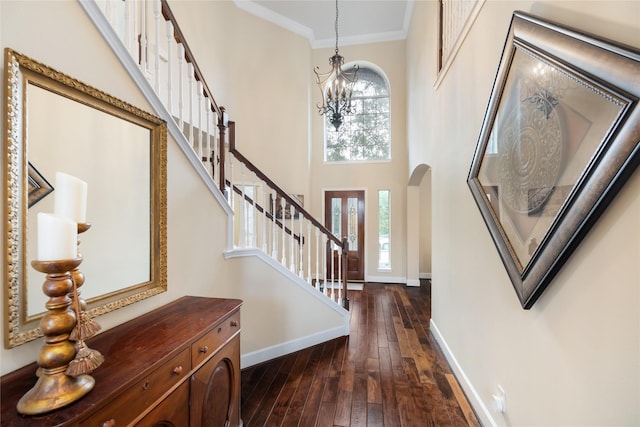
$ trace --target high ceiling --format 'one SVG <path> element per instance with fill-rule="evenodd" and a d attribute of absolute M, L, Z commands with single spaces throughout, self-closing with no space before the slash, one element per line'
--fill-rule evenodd
<path fill-rule="evenodd" d="M 413 0 L 340 0 L 338 4 L 339 14 L 339 45 L 366 43 L 405 39 L 413 6 Z M 235 0 L 236 5 L 246 11 L 296 33 L 309 38 L 312 48 L 335 47 L 335 32 L 336 2 L 332 0 Z"/>

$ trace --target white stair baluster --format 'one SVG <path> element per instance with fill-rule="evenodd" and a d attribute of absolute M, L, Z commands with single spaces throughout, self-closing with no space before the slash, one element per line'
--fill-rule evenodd
<path fill-rule="evenodd" d="M 134 43 L 136 31 L 135 30 L 136 14 L 136 10 L 137 2 L 130 0 L 125 0 L 124 35 L 124 40 L 123 41 L 127 50 L 134 59 L 138 56 L 133 54 L 136 49 L 133 47 L 138 45 Z"/>
<path fill-rule="evenodd" d="M 272 228 L 272 237 L 271 241 L 272 249 L 272 258 L 277 261 L 278 257 L 277 246 L 276 223 L 276 209 L 277 211 L 275 193 L 270 193 L 271 200 L 270 200 L 272 212 L 272 220 L 271 224 Z"/>
<path fill-rule="evenodd" d="M 171 21 L 167 21 L 166 24 L 167 50 L 167 102 L 166 107 L 171 116 L 173 109 L 172 100 L 172 75 L 173 57 L 172 50 L 174 42 L 174 29 L 173 25 Z"/>
<path fill-rule="evenodd" d="M 189 62 L 187 67 L 188 73 L 188 83 L 189 98 L 189 123 L 188 140 L 193 150 L 195 151 L 194 140 L 194 135 L 193 131 L 194 125 L 194 105 L 193 94 L 194 90 L 193 86 L 195 78 L 194 73 L 194 68 L 193 63 Z"/>
<path fill-rule="evenodd" d="M 244 164 L 241 164 L 241 182 L 242 190 L 241 195 L 240 206 L 242 213 L 242 219 L 240 223 L 240 231 L 239 240 L 242 247 L 247 247 L 247 235 L 248 225 L 247 221 L 248 217 L 246 197 L 245 188 L 246 190 L 245 179 L 245 172 L 246 168 Z"/>
<path fill-rule="evenodd" d="M 233 173 L 234 165 L 235 162 L 233 161 L 234 157 L 232 156 L 228 156 L 228 169 L 229 191 L 229 195 L 228 195 L 231 208 L 235 212 L 234 200 L 235 196 L 234 185 Z"/>
<path fill-rule="evenodd" d="M 154 57 L 155 55 L 154 64 L 155 74 L 154 78 L 155 82 L 155 86 L 154 86 L 156 94 L 159 95 L 160 91 L 160 67 L 159 69 L 160 61 L 160 57 L 159 46 L 160 38 L 159 34 L 160 26 L 161 4 L 160 0 L 154 0 L 153 11 L 154 15 L 155 29 L 155 39 L 154 44 L 155 42 Z"/>
<path fill-rule="evenodd" d="M 330 254 L 329 254 L 331 258 L 331 290 L 330 297 L 333 302 L 334 299 L 334 289 L 335 267 L 335 260 L 334 251 L 335 243 L 332 241 L 330 241 Z"/>
<path fill-rule="evenodd" d="M 261 185 L 262 204 L 263 212 L 261 217 L 262 227 L 261 225 L 262 237 L 262 251 L 268 254 L 267 239 L 266 235 L 267 203 L 267 198 L 265 189 L 266 185 L 262 180 Z"/>
<path fill-rule="evenodd" d="M 312 284 L 312 279 L 311 258 L 311 254 L 312 250 L 311 245 L 311 221 L 307 219 L 307 235 L 308 239 L 305 243 L 305 245 L 307 252 L 307 280 L 308 284 Z"/>
<path fill-rule="evenodd" d="M 323 259 L 322 268 L 326 270 L 327 262 L 327 235 L 323 233 L 322 238 L 323 246 L 322 244 L 323 252 Z M 327 271 L 323 272 L 323 292 L 326 297 L 327 295 L 327 277 L 326 272 Z"/>
<path fill-rule="evenodd" d="M 147 44 L 146 23 L 147 19 L 146 10 L 146 1 L 140 2 L 141 6 L 140 33 L 140 68 L 145 76 L 147 76 Z"/>
<path fill-rule="evenodd" d="M 338 302 L 341 306 L 342 304 L 342 270 L 343 266 L 342 261 L 343 260 L 342 253 L 342 247 L 338 246 L 338 277 L 337 281 L 338 285 Z"/>
<path fill-rule="evenodd" d="M 253 211 L 251 229 L 252 227 L 252 239 L 251 237 L 252 248 L 258 248 L 258 221 L 257 221 L 259 213 L 257 199 L 258 194 L 257 175 L 253 172 L 252 193 L 252 209 Z"/>
<path fill-rule="evenodd" d="M 316 226 L 315 231 L 315 241 L 316 245 L 315 256 L 315 262 L 316 266 L 315 267 L 315 287 L 318 291 L 320 286 L 319 271 L 319 264 L 320 252 L 319 248 L 320 240 L 319 234 L 320 236 L 320 230 Z"/>
<path fill-rule="evenodd" d="M 300 213 L 299 218 L 299 233 L 298 237 L 299 237 L 298 241 L 299 255 L 299 272 L 298 274 L 300 278 L 304 280 L 304 275 L 303 252 L 304 247 L 303 243 L 304 239 L 303 234 L 303 226 L 304 218 Z"/>
<path fill-rule="evenodd" d="M 210 161 L 213 165 L 213 156 L 211 152 L 211 134 L 210 130 L 211 120 L 211 103 L 208 96 L 204 98 L 206 99 L 205 106 L 206 130 L 206 136 L 205 157 L 203 157 L 203 161 L 206 163 Z M 210 164 L 209 169 L 210 174 L 212 169 Z"/>
<path fill-rule="evenodd" d="M 290 239 L 290 271 L 295 273 L 295 261 L 296 257 L 294 255 L 295 236 L 294 227 L 294 223 L 295 209 L 294 205 L 290 205 L 290 218 L 291 216 L 290 225 L 290 232 L 291 230 Z"/>
<path fill-rule="evenodd" d="M 281 207 L 280 212 L 282 212 L 281 219 L 282 247 L 282 258 L 281 263 L 286 269 L 286 243 L 285 238 L 286 240 L 285 223 L 285 212 L 286 202 L 284 198 L 280 198 L 280 203 Z"/>
<path fill-rule="evenodd" d="M 178 123 L 180 128 L 183 133 L 184 131 L 184 81 L 185 83 L 184 73 L 185 49 L 182 43 L 179 43 L 178 46 L 178 81 L 178 85 L 179 89 L 178 94 Z"/>
<path fill-rule="evenodd" d="M 108 1 L 106 3 L 105 1 L 103 13 L 111 25 L 111 26 L 115 28 L 114 23 L 113 16 L 113 12 L 112 3 Z"/>
<path fill-rule="evenodd" d="M 203 89 L 203 85 L 201 81 L 198 80 L 196 85 L 197 89 L 197 98 L 198 106 L 197 110 L 198 122 L 198 130 L 197 134 L 198 140 L 198 151 L 197 153 L 200 159 L 203 159 L 203 151 L 204 147 L 203 142 L 203 136 L 202 113 Z"/>

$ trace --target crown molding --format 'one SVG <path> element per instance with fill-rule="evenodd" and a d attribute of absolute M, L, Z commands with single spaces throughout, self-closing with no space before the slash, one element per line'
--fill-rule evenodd
<path fill-rule="evenodd" d="M 316 39 L 312 29 L 293 20 L 277 13 L 251 0 L 234 0 L 234 4 L 240 9 L 251 14 L 274 24 L 284 29 L 304 37 L 308 39 L 312 49 L 330 48 L 335 46 L 335 39 Z M 403 40 L 407 37 L 415 0 L 407 0 L 407 5 L 403 22 L 403 26 L 402 30 L 396 31 L 364 34 L 356 36 L 340 36 L 340 46 L 364 44 Z"/>

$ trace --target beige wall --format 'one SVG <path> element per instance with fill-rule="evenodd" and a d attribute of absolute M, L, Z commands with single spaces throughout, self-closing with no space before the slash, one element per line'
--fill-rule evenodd
<path fill-rule="evenodd" d="M 323 192 L 327 190 L 344 190 L 349 189 L 364 190 L 366 210 L 365 215 L 365 279 L 399 280 L 404 281 L 406 276 L 405 260 L 406 248 L 406 188 L 407 184 L 406 123 L 405 119 L 406 95 L 405 79 L 406 70 L 405 45 L 404 41 L 340 47 L 340 54 L 345 57 L 346 64 L 362 62 L 373 64 L 384 72 L 389 82 L 390 88 L 391 116 L 391 152 L 392 162 L 360 163 L 324 163 L 324 126 L 323 117 L 318 115 L 315 106 L 320 100 L 319 90 L 315 86 L 311 101 L 312 112 L 311 191 L 312 197 L 311 204 L 312 212 L 319 218 L 323 218 Z M 391 271 L 378 271 L 378 223 L 377 206 L 378 190 L 390 189 L 391 201 Z M 317 49 L 312 51 L 312 61 L 324 73 L 329 69 L 328 60 L 334 53 L 334 49 Z"/>
<path fill-rule="evenodd" d="M 636 171 L 533 307 L 527 311 L 522 309 L 481 216 L 465 182 L 512 14 L 516 8 L 640 48 L 640 2 L 583 1 L 545 2 L 488 0 L 485 4 L 451 68 L 439 87 L 435 88 L 435 41 L 437 2 L 416 2 L 408 44 L 408 123 L 410 170 L 422 162 L 432 167 L 433 251 L 433 322 L 449 348 L 470 394 L 486 425 L 537 426 L 630 426 L 640 424 L 640 206 L 640 171 Z M 492 397 L 500 383 L 506 392 L 507 410 L 504 415 L 491 411 Z"/>
<path fill-rule="evenodd" d="M 418 216 L 418 220 L 420 229 L 419 238 L 419 272 L 421 278 L 427 278 L 431 277 L 432 269 L 432 264 L 431 260 L 432 256 L 431 242 L 432 238 L 432 224 L 431 217 L 432 207 L 431 196 L 432 192 L 431 177 L 431 169 L 428 169 L 424 174 L 420 182 L 419 191 L 419 200 L 420 206 Z"/>
<path fill-rule="evenodd" d="M 308 40 L 238 9 L 232 0 L 219 1 L 169 1 L 170 5 L 209 84 L 215 89 L 216 99 L 219 104 L 226 107 L 230 120 L 236 121 L 236 147 L 288 193 L 309 195 L 309 180 L 299 178 L 309 176 L 309 113 L 311 82 L 313 66 L 310 59 L 310 48 Z"/>
<path fill-rule="evenodd" d="M 488 412 L 496 425 L 640 425 L 640 241 L 640 173 L 635 173 L 531 310 L 522 310 L 465 181 L 513 9 L 522 9 L 638 47 L 640 7 L 639 2 L 572 2 L 488 1 L 443 83 L 434 90 L 437 1 L 415 1 L 410 37 L 406 44 L 398 42 L 340 48 L 347 60 L 367 60 L 383 68 L 391 83 L 392 105 L 393 158 L 406 164 L 340 168 L 321 163 L 321 122 L 312 108 L 317 101 L 312 72 L 314 65 L 326 65 L 331 49 L 309 51 L 306 41 L 237 11 L 225 2 L 175 2 L 174 12 L 193 32 L 188 39 L 203 37 L 194 49 L 209 82 L 238 124 L 244 150 L 292 193 L 310 193 L 312 213 L 321 214 L 321 190 L 348 187 L 366 188 L 370 203 L 379 188 L 392 189 L 393 260 L 404 259 L 405 195 L 408 176 L 420 163 L 431 167 L 433 320 L 476 396 L 470 396 L 479 408 L 488 407 L 499 383 L 507 392 L 507 412 L 504 416 Z M 226 217 L 170 137 L 168 152 L 169 292 L 97 319 L 106 329 L 185 294 L 243 297 L 248 321 L 258 322 L 268 317 L 273 306 L 247 288 L 261 267 L 256 261 L 226 262 L 221 254 L 226 247 Z M 0 7 L 0 42 L 135 105 L 150 109 L 76 2 L 1 2 Z M 3 374 L 36 359 L 40 340 L 0 353 Z M 244 323 L 243 352 L 266 346 L 262 336 L 251 337 Z M 252 82 L 257 72 L 284 76 L 272 88 Z M 375 236 L 375 216 L 369 203 L 367 235 Z M 278 94 L 285 96 L 278 114 L 268 107 Z M 266 67 L 273 54 L 284 64 L 284 70 Z M 367 265 L 375 266 L 375 255 L 369 240 Z M 394 264 L 393 277 L 404 277 L 404 266 Z M 277 56 L 278 43 L 296 54 Z M 295 166 L 282 167 L 282 159 L 296 158 Z M 269 336 L 279 340 L 287 339 L 287 330 Z M 309 175 L 309 182 L 293 177 L 293 172 Z M 278 142 L 302 139 L 301 147 Z M 314 307 L 311 325 L 323 316 Z M 276 279 L 265 273 L 263 286 Z M 244 122 L 258 123 L 255 128 L 241 127 Z M 217 50 L 228 44 L 235 48 L 231 51 Z M 292 86 L 296 96 L 285 97 Z M 274 121 L 279 114 L 288 124 Z"/>
<path fill-rule="evenodd" d="M 340 323 L 340 315 L 317 300 L 301 297 L 295 310 L 283 310 L 278 295 L 291 307 L 291 295 L 300 295 L 293 284 L 257 258 L 225 260 L 223 254 L 227 247 L 227 215 L 206 187 L 174 140 L 169 135 L 168 148 L 168 292 L 159 295 L 97 318 L 104 331 L 184 295 L 230 297 L 243 299 L 243 328 L 241 346 L 242 356 L 282 343 L 310 336 Z M 10 47 L 79 80 L 147 111 L 151 108 L 90 21 L 77 1 L 0 1 L 0 42 L 2 49 Z M 240 47 L 258 46 L 261 38 L 268 40 L 282 36 L 282 30 L 273 26 L 254 35 L 254 40 L 243 40 L 233 60 L 221 67 L 218 61 L 212 76 L 214 92 L 222 91 L 221 104 L 238 96 L 240 105 L 249 105 L 246 112 L 233 104 L 229 111 L 240 110 L 252 120 L 255 113 L 265 116 L 264 110 L 254 112 L 252 99 L 256 92 L 243 89 L 241 84 L 251 76 L 245 75 L 241 82 L 230 78 L 236 69 L 256 71 L 260 69 L 246 58 L 256 54 Z M 39 339 L 10 350 L 0 349 L 1 375 L 36 360 L 43 340 Z M 234 15 L 235 5 L 216 18 L 225 25 L 220 31 L 230 28 L 240 37 L 260 24 Z M 299 174 L 298 164 L 306 165 L 306 133 L 293 126 L 293 132 L 301 135 L 300 148 L 277 147 L 281 155 L 288 152 L 287 159 L 300 158 L 292 167 Z M 286 128 L 286 123 L 269 121 L 253 128 L 256 150 L 269 151 L 260 146 L 257 135 L 271 136 L 273 127 Z M 306 114 L 290 110 L 296 108 L 293 95 L 283 106 L 285 115 L 296 121 L 306 119 Z M 267 94 L 261 88 L 258 108 L 265 98 L 276 99 L 277 92 L 286 92 L 284 83 L 280 82 Z M 294 78 L 294 90 L 306 90 L 308 83 L 306 76 Z M 198 9 L 218 2 L 185 2 L 193 8 L 189 13 L 199 14 Z M 210 46 L 230 41 L 203 34 Z M 277 158 L 265 154 L 256 158 L 263 159 L 271 166 L 278 164 Z M 299 65 L 285 62 L 286 70 L 299 75 Z M 296 36 L 282 42 L 305 46 Z M 300 51 L 302 63 L 308 63 L 308 48 Z M 235 85 L 223 85 L 216 79 L 230 79 Z M 236 20 L 237 25 L 224 21 L 223 16 Z M 84 287 L 91 287 L 91 278 L 87 277 Z M 207 57 L 206 52 L 197 52 L 198 57 Z M 4 104 L 4 84 L 0 96 Z M 307 101 L 300 101 L 303 110 L 307 105 Z M 287 140 L 300 139 L 287 134 Z M 276 323 L 264 322 L 266 318 L 273 319 Z M 0 315 L 4 316 L 4 307 L 0 306 Z M 219 59 L 213 57 L 210 67 Z M 279 173 L 289 174 L 280 167 Z M 4 277 L 4 262 L 0 274 Z M 4 136 L 4 120 L 1 131 Z M 270 143 L 278 139 L 269 138 Z M 306 129 L 306 123 L 299 126 Z"/>

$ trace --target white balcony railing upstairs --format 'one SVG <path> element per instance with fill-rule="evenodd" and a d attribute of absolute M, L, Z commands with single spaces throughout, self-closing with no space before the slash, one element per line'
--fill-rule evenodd
<path fill-rule="evenodd" d="M 227 113 L 216 102 L 206 82 L 166 0 L 110 0 L 104 1 L 80 0 L 92 19 L 102 19 L 110 25 L 111 37 L 103 33 L 110 43 L 120 43 L 119 49 L 128 52 L 128 61 L 135 64 L 138 74 L 144 78 L 143 86 L 153 91 L 152 104 L 168 122 L 173 121 L 176 126 L 168 129 L 179 129 L 180 135 L 174 136 L 191 158 L 197 158 L 200 165 L 193 165 L 207 172 L 203 179 L 208 180 L 233 211 L 233 247 L 239 249 L 252 249 L 262 251 L 302 281 L 340 306 L 347 308 L 346 283 L 347 242 L 339 239 L 303 208 L 302 203 L 278 186 L 235 148 L 235 122 L 227 120 Z M 91 16 L 99 12 L 101 17 Z"/>

